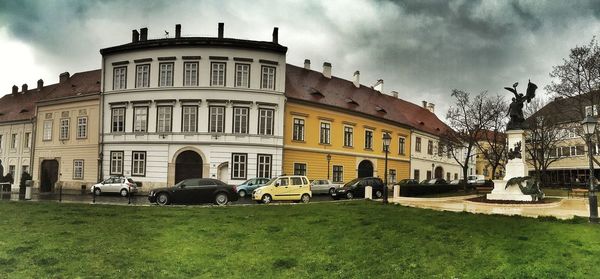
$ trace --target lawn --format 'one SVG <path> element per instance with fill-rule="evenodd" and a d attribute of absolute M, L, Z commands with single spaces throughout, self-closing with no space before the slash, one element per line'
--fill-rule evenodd
<path fill-rule="evenodd" d="M 410 208 L 367 201 L 289 205 L 211 207 L 137 207 L 55 203 L 51 202 L 4 202 L 0 206 L 0 277 L 19 278 L 61 277 L 134 278 L 188 278 L 192 277 L 249 278 L 549 278 L 596 278 L 600 272 L 598 257 L 600 253 L 600 226 L 589 225 L 584 218 L 565 221 L 443 212 Z"/>

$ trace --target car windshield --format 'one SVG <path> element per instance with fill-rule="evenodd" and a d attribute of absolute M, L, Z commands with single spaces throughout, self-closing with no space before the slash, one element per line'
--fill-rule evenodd
<path fill-rule="evenodd" d="M 175 187 L 179 187 L 180 186 L 185 182 L 187 181 L 185 180 L 183 180 L 178 183 L 173 186 Z"/>
<path fill-rule="evenodd" d="M 344 187 L 348 187 L 355 186 L 360 180 L 360 178 L 356 178 L 345 184 L 344 183 Z"/>
<path fill-rule="evenodd" d="M 263 184 L 268 185 L 269 185 L 273 183 L 277 178 L 278 180 L 278 177 L 274 177 L 276 178 L 273 178 L 267 182 Z"/>

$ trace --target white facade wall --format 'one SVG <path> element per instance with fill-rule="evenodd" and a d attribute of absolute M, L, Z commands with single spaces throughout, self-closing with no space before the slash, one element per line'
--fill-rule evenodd
<path fill-rule="evenodd" d="M 435 179 L 435 170 L 437 167 L 441 167 L 443 171 L 442 179 L 447 179 L 447 174 L 450 173 L 450 180 L 454 180 L 455 178 L 462 179 L 462 169 L 453 157 L 448 158 L 447 152 L 443 152 L 442 156 L 438 156 L 439 137 L 419 131 L 413 131 L 411 134 L 411 170 L 410 177 L 413 179 L 417 179 L 420 181 L 427 179 L 427 172 L 431 171 L 431 177 Z M 433 155 L 428 154 L 428 142 L 433 141 Z M 421 150 L 417 152 L 417 138 L 421 138 Z M 415 177 L 415 170 L 419 170 L 419 177 Z M 473 165 L 470 169 L 474 169 L 474 157 L 473 160 Z"/>
<path fill-rule="evenodd" d="M 2 165 L 4 169 L 4 173 L 1 175 L 7 175 L 10 170 L 10 166 L 14 166 L 14 182 L 11 187 L 12 192 L 18 191 L 20 181 L 24 166 L 28 169 L 31 175 L 31 166 L 30 162 L 31 158 L 31 148 L 33 137 L 32 128 L 33 126 L 31 122 L 21 121 L 23 122 L 19 122 L 0 124 L 0 134 L 2 138 L 0 142 L 0 160 L 2 160 Z M 12 146 L 12 135 L 16 134 L 16 140 L 14 148 Z M 25 140 L 26 132 L 28 134 L 29 140 Z M 28 146 L 25 145 L 28 142 Z"/>

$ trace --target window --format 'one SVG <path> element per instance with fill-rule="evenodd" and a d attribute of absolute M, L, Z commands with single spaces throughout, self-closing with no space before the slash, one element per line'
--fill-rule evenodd
<path fill-rule="evenodd" d="M 452 173 L 448 172 L 446 174 L 446 180 L 449 182 L 451 179 L 451 174 Z"/>
<path fill-rule="evenodd" d="M 86 117 L 78 117 L 77 120 L 77 137 L 78 139 L 82 139 L 87 138 L 87 123 L 88 118 Z"/>
<path fill-rule="evenodd" d="M 15 149 L 16 148 L 17 134 L 12 134 L 11 137 L 11 143 L 10 147 L 11 149 Z"/>
<path fill-rule="evenodd" d="M 60 122 L 60 138 L 61 140 L 65 140 L 69 138 L 69 119 L 61 119 Z"/>
<path fill-rule="evenodd" d="M 9 165 L 9 173 L 13 179 L 15 178 L 15 174 L 16 166 L 14 165 Z"/>
<path fill-rule="evenodd" d="M 428 141 L 427 152 L 429 155 L 433 155 L 433 141 L 429 140 Z"/>
<path fill-rule="evenodd" d="M 396 170 L 394 169 L 389 169 L 388 178 L 388 184 L 394 184 L 396 181 Z"/>
<path fill-rule="evenodd" d="M 73 179 L 83 179 L 84 177 L 84 160 L 74 160 L 73 163 Z"/>
<path fill-rule="evenodd" d="M 330 144 L 330 126 L 331 124 L 327 122 L 321 122 L 320 125 L 320 143 L 323 144 Z"/>
<path fill-rule="evenodd" d="M 21 174 L 24 174 L 25 173 L 29 174 L 29 166 L 27 165 L 23 165 L 22 168 Z"/>
<path fill-rule="evenodd" d="M 0 150 L 2 147 L 2 135 L 0 135 Z M 1 173 L 0 175 L 2 175 Z"/>
<path fill-rule="evenodd" d="M 211 64 L 211 86 L 225 86 L 225 75 L 226 63 L 214 62 L 212 63 Z"/>
<path fill-rule="evenodd" d="M 291 184 L 289 185 L 302 185 L 303 181 L 302 183 L 302 178 L 298 177 L 290 177 Z"/>
<path fill-rule="evenodd" d="M 209 126 L 209 132 L 216 133 L 223 133 L 224 131 L 225 108 L 226 107 L 218 106 L 210 106 L 209 109 L 210 113 Z"/>
<path fill-rule="evenodd" d="M 197 115 L 198 107 L 196 106 L 182 106 L 182 119 L 183 117 L 182 126 L 182 131 L 185 132 L 197 132 L 197 120 L 198 116 Z"/>
<path fill-rule="evenodd" d="M 455 173 L 454 175 L 454 179 L 457 180 L 458 178 L 458 173 Z"/>
<path fill-rule="evenodd" d="M 24 134 L 24 148 L 30 148 L 31 146 L 30 147 L 31 139 L 31 133 L 28 132 Z"/>
<path fill-rule="evenodd" d="M 447 150 L 447 158 L 449 158 L 449 159 L 453 157 L 453 149 L 452 145 L 447 145 L 446 150 L 447 148 L 446 152 Z"/>
<path fill-rule="evenodd" d="M 48 141 L 48 140 L 52 140 L 52 120 L 45 120 L 43 126 L 43 140 Z"/>
<path fill-rule="evenodd" d="M 416 179 L 414 180 L 420 181 L 420 170 L 416 169 L 414 171 L 413 179 Z"/>
<path fill-rule="evenodd" d="M 369 130 L 365 130 L 365 149 L 367 149 L 371 150 L 373 146 L 373 131 Z"/>
<path fill-rule="evenodd" d="M 157 132 L 162 133 L 167 132 L 171 132 L 172 130 L 172 107 L 170 106 L 158 106 L 157 109 Z"/>
<path fill-rule="evenodd" d="M 125 108 L 113 108 L 112 111 L 112 126 L 111 131 L 114 132 L 124 132 L 125 130 Z"/>
<path fill-rule="evenodd" d="M 420 137 L 416 137 L 415 142 L 415 151 L 417 152 L 421 152 L 421 139 Z"/>
<path fill-rule="evenodd" d="M 271 178 L 272 160 L 272 155 L 261 154 L 257 154 L 257 177 L 264 178 Z"/>
<path fill-rule="evenodd" d="M 345 126 L 344 129 L 344 146 L 347 147 L 352 147 L 353 145 L 353 128 L 348 126 Z"/>
<path fill-rule="evenodd" d="M 122 151 L 111 151 L 110 154 L 110 174 L 123 174 L 123 162 L 124 152 Z"/>
<path fill-rule="evenodd" d="M 576 152 L 577 156 L 580 156 L 585 155 L 585 150 L 583 145 L 577 145 L 576 148 Z"/>
<path fill-rule="evenodd" d="M 332 171 L 333 176 L 332 178 L 334 183 L 342 183 L 343 181 L 343 166 L 335 165 L 333 167 L 333 173 Z"/>
<path fill-rule="evenodd" d="M 198 86 L 198 67 L 199 63 L 197 62 L 187 62 L 185 63 L 184 64 L 184 86 Z"/>
<path fill-rule="evenodd" d="M 160 63 L 159 66 L 160 71 L 159 72 L 159 86 L 162 87 L 166 87 L 173 86 L 173 70 L 174 64 L 172 63 Z"/>
<path fill-rule="evenodd" d="M 597 116 L 598 114 L 597 105 L 592 105 L 594 106 L 586 106 L 585 109 L 586 116 Z"/>
<path fill-rule="evenodd" d="M 405 155 L 405 139 L 404 137 L 400 137 L 399 140 L 399 150 L 398 154 L 401 155 Z"/>
<path fill-rule="evenodd" d="M 442 155 L 443 157 L 444 145 L 444 144 L 440 142 L 438 142 L 438 146 L 437 155 L 441 157 Z"/>
<path fill-rule="evenodd" d="M 249 87 L 249 83 L 250 65 L 248 64 L 236 64 L 235 82 L 235 86 L 238 87 L 244 87 L 248 88 Z"/>
<path fill-rule="evenodd" d="M 248 132 L 248 125 L 249 112 L 249 108 L 243 107 L 234 107 L 233 110 L 234 116 L 233 129 L 233 133 L 243 134 L 247 134 Z"/>
<path fill-rule="evenodd" d="M 302 163 L 294 163 L 294 175 L 303 175 L 305 176 L 307 172 L 306 164 Z"/>
<path fill-rule="evenodd" d="M 262 66 L 262 71 L 261 88 L 263 89 L 267 89 L 274 90 L 275 88 L 275 67 L 266 66 Z"/>
<path fill-rule="evenodd" d="M 148 107 L 134 107 L 134 132 L 147 132 L 148 120 Z"/>
<path fill-rule="evenodd" d="M 137 65 L 136 68 L 136 88 L 140 88 L 149 87 L 149 82 L 150 66 L 149 64 L 145 64 L 143 65 Z"/>
<path fill-rule="evenodd" d="M 132 154 L 132 175 L 137 176 L 145 176 L 146 164 L 146 152 L 144 151 L 133 151 Z"/>
<path fill-rule="evenodd" d="M 274 131 L 274 110 L 270 109 L 259 109 L 259 131 L 258 133 L 262 135 L 273 135 Z"/>
<path fill-rule="evenodd" d="M 233 165 L 231 179 L 246 179 L 247 161 L 247 154 L 239 154 L 233 153 L 232 155 L 232 159 Z"/>
<path fill-rule="evenodd" d="M 304 141 L 304 119 L 294 118 L 293 131 L 293 140 L 298 141 Z"/>
<path fill-rule="evenodd" d="M 113 90 L 117 90 L 126 89 L 126 77 L 127 67 L 117 67 L 113 69 Z"/>
<path fill-rule="evenodd" d="M 426 179 L 428 180 L 432 179 L 432 171 L 428 170 L 427 172 Z"/>

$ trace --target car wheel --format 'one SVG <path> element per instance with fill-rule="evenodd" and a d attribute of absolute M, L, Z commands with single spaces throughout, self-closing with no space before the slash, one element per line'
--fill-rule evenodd
<path fill-rule="evenodd" d="M 127 189 L 122 189 L 120 192 L 120 194 L 122 197 L 126 197 L 128 194 L 128 193 Z"/>
<path fill-rule="evenodd" d="M 272 199 L 272 197 L 268 194 L 266 194 L 262 196 L 261 201 L 262 203 L 267 204 L 271 203 Z"/>
<path fill-rule="evenodd" d="M 157 195 L 156 202 L 159 205 L 167 205 L 171 203 L 170 198 L 168 194 L 166 193 L 160 193 Z"/>
<path fill-rule="evenodd" d="M 96 196 L 102 195 L 101 194 L 101 189 L 100 188 L 95 188 L 94 193 Z"/>
<path fill-rule="evenodd" d="M 346 198 L 349 199 L 353 199 L 354 197 L 352 192 L 347 192 L 346 194 Z"/>
<path fill-rule="evenodd" d="M 330 188 L 329 191 L 330 196 L 331 195 L 335 192 L 335 188 Z"/>
<path fill-rule="evenodd" d="M 376 190 L 375 195 L 375 197 L 379 199 L 380 198 L 382 198 L 383 194 L 381 190 Z"/>
<path fill-rule="evenodd" d="M 215 198 L 215 204 L 218 205 L 222 206 L 225 205 L 229 202 L 227 194 L 223 193 L 218 193 Z"/>
<path fill-rule="evenodd" d="M 307 204 L 305 203 L 309 203 L 310 199 L 310 196 L 307 194 L 303 194 L 301 197 L 301 202 Z"/>
<path fill-rule="evenodd" d="M 246 195 L 246 191 L 244 190 L 240 190 L 238 193 L 241 198 L 244 198 Z"/>

